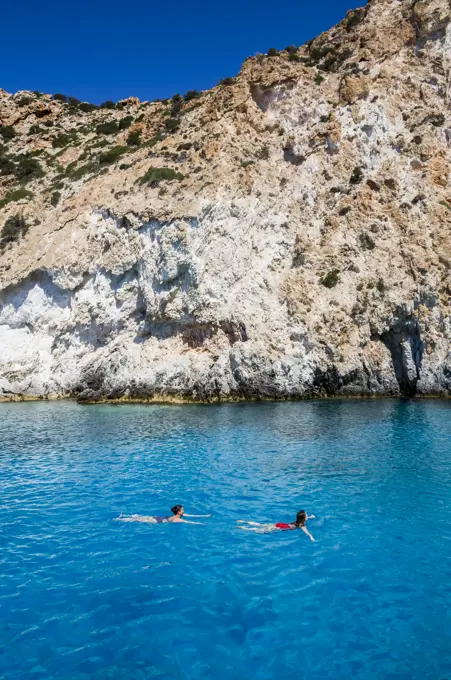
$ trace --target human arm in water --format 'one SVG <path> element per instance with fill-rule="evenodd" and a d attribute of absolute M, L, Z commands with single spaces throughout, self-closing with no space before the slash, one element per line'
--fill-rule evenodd
<path fill-rule="evenodd" d="M 211 517 L 211 514 L 199 515 L 188 514 L 184 513 L 183 517 L 198 518 L 204 518 Z"/>
<path fill-rule="evenodd" d="M 305 525 L 300 527 L 303 532 L 309 537 L 312 542 L 315 542 L 315 540 L 308 530 L 306 526 Z"/>

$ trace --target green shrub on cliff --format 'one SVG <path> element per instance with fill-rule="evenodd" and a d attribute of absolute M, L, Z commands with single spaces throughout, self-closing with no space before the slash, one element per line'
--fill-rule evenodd
<path fill-rule="evenodd" d="M 141 142 L 141 139 L 139 131 L 135 130 L 130 132 L 127 138 L 127 145 L 132 146 L 139 146 Z"/>
<path fill-rule="evenodd" d="M 218 84 L 218 85 L 222 85 L 229 86 L 234 85 L 236 81 L 236 78 L 232 77 L 228 77 L 221 79 Z"/>
<path fill-rule="evenodd" d="M 84 175 L 95 172 L 97 168 L 92 162 L 83 166 L 77 168 L 68 166 L 66 170 L 67 177 L 75 181 L 81 179 Z"/>
<path fill-rule="evenodd" d="M 0 245 L 3 247 L 9 243 L 13 243 L 16 242 L 27 233 L 29 227 L 24 218 L 19 215 L 15 215 L 9 217 L 5 222 L 0 233 Z"/>
<path fill-rule="evenodd" d="M 178 116 L 180 112 L 183 101 L 183 100 L 180 94 L 176 94 L 172 97 L 171 102 L 171 108 L 170 115 L 173 117 Z"/>
<path fill-rule="evenodd" d="M 172 118 L 168 118 L 165 122 L 165 128 L 167 132 L 174 132 L 178 129 L 180 125 L 180 121 L 178 119 Z"/>
<path fill-rule="evenodd" d="M 143 147 L 148 147 L 150 148 L 156 145 L 156 144 L 164 139 L 164 135 L 160 133 L 153 137 L 142 144 Z"/>
<path fill-rule="evenodd" d="M 32 198 L 33 196 L 32 192 L 31 192 L 22 188 L 20 189 L 14 190 L 7 193 L 4 199 L 0 200 L 0 209 L 9 203 L 18 201 L 24 198 Z"/>
<path fill-rule="evenodd" d="M 6 147 L 0 145 L 0 176 L 6 176 L 15 174 L 15 165 L 12 161 L 10 156 L 5 153 Z"/>
<path fill-rule="evenodd" d="M 202 93 L 195 90 L 190 90 L 188 91 L 187 91 L 183 98 L 186 102 L 201 97 Z"/>
<path fill-rule="evenodd" d="M 101 139 L 87 146 L 88 150 L 89 149 L 101 148 L 107 146 L 109 142 L 105 139 Z"/>
<path fill-rule="evenodd" d="M 363 250 L 373 250 L 375 247 L 375 243 L 374 241 L 369 234 L 365 233 L 361 233 L 363 234 L 360 234 L 360 240 L 361 246 Z"/>
<path fill-rule="evenodd" d="M 88 113 L 93 111 L 99 108 L 95 105 L 87 102 L 81 102 L 78 106 L 79 110 L 85 113 Z"/>
<path fill-rule="evenodd" d="M 75 131 L 70 133 L 61 133 L 55 137 L 52 141 L 52 148 L 63 148 L 67 146 L 76 140 L 76 135 Z"/>
<path fill-rule="evenodd" d="M 184 175 L 170 168 L 149 168 L 149 169 L 142 178 L 139 179 L 140 183 L 148 183 L 152 185 L 156 185 L 159 181 L 166 180 L 180 180 L 184 179 Z"/>
<path fill-rule="evenodd" d="M 386 286 L 385 283 L 382 278 L 379 278 L 376 284 L 376 287 L 378 291 L 383 296 L 386 290 Z"/>
<path fill-rule="evenodd" d="M 134 119 L 132 115 L 128 115 L 123 118 L 119 121 L 118 126 L 119 130 L 123 130 L 128 129 L 133 122 Z"/>
<path fill-rule="evenodd" d="M 118 145 L 99 155 L 99 163 L 102 165 L 107 165 L 116 162 L 123 154 L 128 152 L 129 148 L 125 146 Z"/>
<path fill-rule="evenodd" d="M 362 168 L 357 166 L 358 167 L 355 167 L 352 174 L 350 178 L 350 183 L 353 184 L 357 184 L 361 182 L 363 178 L 364 174 Z"/>
<path fill-rule="evenodd" d="M 30 135 L 39 134 L 44 131 L 38 124 L 34 124 L 30 126 L 28 133 Z"/>
<path fill-rule="evenodd" d="M 0 137 L 2 137 L 5 142 L 6 142 L 12 139 L 16 136 L 16 132 L 14 128 L 11 126 L 1 126 L 0 129 Z"/>
<path fill-rule="evenodd" d="M 96 133 L 99 134 L 115 134 L 117 133 L 119 128 L 118 127 L 117 123 L 115 121 L 112 121 L 108 122 L 102 123 L 96 126 Z"/>
<path fill-rule="evenodd" d="M 327 288 L 332 288 L 336 286 L 339 281 L 339 271 L 338 269 L 334 269 L 330 271 L 320 280 L 321 284 Z"/>
<path fill-rule="evenodd" d="M 17 157 L 18 161 L 15 168 L 15 174 L 18 179 L 24 182 L 30 181 L 34 179 L 42 177 L 44 174 L 40 164 L 37 159 L 29 155 L 24 154 Z"/>
<path fill-rule="evenodd" d="M 18 106 L 21 107 L 27 106 L 28 104 L 32 103 L 33 99 L 30 97 L 25 96 L 21 97 L 17 103 Z"/>
<path fill-rule="evenodd" d="M 62 194 L 58 191 L 54 191 L 52 194 L 51 199 L 50 201 L 52 206 L 56 207 L 60 199 L 61 195 Z"/>

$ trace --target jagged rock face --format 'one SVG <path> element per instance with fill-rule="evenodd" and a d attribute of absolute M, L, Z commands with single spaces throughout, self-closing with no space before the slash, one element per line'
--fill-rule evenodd
<path fill-rule="evenodd" d="M 295 398 L 326 394 L 348 395 L 447 394 L 451 391 L 450 317 L 451 193 L 449 182 L 451 123 L 449 110 L 451 51 L 450 2 L 443 0 L 372 0 L 329 31 L 293 53 L 249 58 L 233 85 L 221 85 L 182 105 L 125 101 L 121 111 L 76 112 L 67 105 L 24 92 L 11 96 L 0 90 L 0 123 L 16 130 L 0 152 L 1 211 L 0 226 L 21 218 L 28 227 L 3 241 L 0 257 L 0 395 L 4 398 L 78 396 L 83 399 L 207 399 L 249 397 Z M 11 192 L 20 188 L 19 155 L 32 152 L 45 174 L 26 175 L 28 196 L 10 201 Z M 127 115 L 133 118 L 132 126 L 104 136 L 94 128 L 100 123 L 121 121 Z M 142 179 L 151 168 L 164 168 L 180 173 L 172 179 Z M 139 133 L 141 143 L 124 150 L 130 131 Z M 100 156 L 114 146 L 118 154 L 115 162 Z M 55 136 L 68 133 L 67 145 L 55 144 Z M 176 124 L 166 124 L 171 107 Z"/>

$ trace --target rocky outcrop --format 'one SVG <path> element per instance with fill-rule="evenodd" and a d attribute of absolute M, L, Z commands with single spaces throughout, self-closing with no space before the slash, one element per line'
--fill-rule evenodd
<path fill-rule="evenodd" d="M 340 24 L 302 47 L 247 59 L 239 75 L 209 91 L 163 102 L 122 101 L 117 108 L 95 109 L 29 92 L 0 95 L 0 399 L 37 398 L 210 400 L 233 398 L 300 398 L 325 395 L 448 395 L 451 390 L 450 315 L 451 224 L 450 153 L 451 7 L 446 0 L 370 0 L 366 7 L 350 12 Z"/>

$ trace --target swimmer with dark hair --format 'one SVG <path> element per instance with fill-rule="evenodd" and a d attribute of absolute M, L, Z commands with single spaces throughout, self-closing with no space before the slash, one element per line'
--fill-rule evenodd
<path fill-rule="evenodd" d="M 252 531 L 259 533 L 269 533 L 275 531 L 285 531 L 297 529 L 301 529 L 314 543 L 315 540 L 305 525 L 306 521 L 311 518 L 315 518 L 315 515 L 308 515 L 303 509 L 297 513 L 296 522 L 288 523 L 283 523 L 283 522 L 267 524 L 263 524 L 251 521 L 238 520 L 238 523 L 250 525 L 252 528 L 241 526 L 238 527 L 243 530 Z"/>
<path fill-rule="evenodd" d="M 126 516 L 120 515 L 117 519 L 118 521 L 129 522 L 134 522 L 154 524 L 169 523 L 178 523 L 199 524 L 203 524 L 198 522 L 192 522 L 182 518 L 185 517 L 193 517 L 198 518 L 205 517 L 209 517 L 212 515 L 189 515 L 185 514 L 183 506 L 179 504 L 171 507 L 172 516 L 165 517 L 155 516 L 145 516 L 134 514 L 135 515 Z"/>

